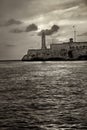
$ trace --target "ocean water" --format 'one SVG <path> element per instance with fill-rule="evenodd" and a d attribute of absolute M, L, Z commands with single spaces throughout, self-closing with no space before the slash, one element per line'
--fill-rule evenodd
<path fill-rule="evenodd" d="M 61 62 L 1 62 L 0 65 L 0 130 L 87 130 L 87 61 L 75 61 L 63 62 L 59 61 Z"/>

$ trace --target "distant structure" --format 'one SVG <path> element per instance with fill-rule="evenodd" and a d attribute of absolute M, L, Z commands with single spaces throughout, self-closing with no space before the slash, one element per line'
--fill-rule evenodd
<path fill-rule="evenodd" d="M 46 43 L 45 34 L 43 30 L 42 35 L 42 39 L 41 37 L 42 42 L 42 46 L 41 49 L 43 50 L 48 49 L 46 47 Z"/>
<path fill-rule="evenodd" d="M 22 60 L 25 61 L 47 61 L 51 60 L 49 61 L 54 60 L 87 60 L 87 42 L 79 42 L 73 41 L 73 38 L 70 38 L 68 42 L 60 43 L 54 43 L 50 44 L 50 48 L 48 49 L 46 46 L 46 39 L 45 32 L 42 32 L 41 41 L 42 41 L 41 44 L 41 49 L 29 49 L 26 55 L 23 56 Z M 74 40 L 76 40 L 75 38 Z"/>
<path fill-rule="evenodd" d="M 76 34 L 77 36 L 76 28 L 77 27 L 73 26 L 74 34 L 74 42 L 78 41 L 77 40 L 77 39 L 76 36 L 77 38 Z"/>

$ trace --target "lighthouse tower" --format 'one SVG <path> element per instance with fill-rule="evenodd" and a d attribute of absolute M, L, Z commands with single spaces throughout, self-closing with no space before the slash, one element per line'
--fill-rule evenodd
<path fill-rule="evenodd" d="M 46 36 L 45 38 L 45 32 L 43 30 L 41 39 L 42 41 L 42 45 L 41 49 L 43 50 L 47 49 L 46 46 L 46 38 L 45 40 Z"/>

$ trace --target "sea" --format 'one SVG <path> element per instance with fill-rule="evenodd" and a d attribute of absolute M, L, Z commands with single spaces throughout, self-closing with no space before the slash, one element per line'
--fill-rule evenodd
<path fill-rule="evenodd" d="M 4 62 L 0 62 L 0 130 L 87 130 L 87 61 L 72 61 L 42 62 L 28 62 L 2 61 Z"/>

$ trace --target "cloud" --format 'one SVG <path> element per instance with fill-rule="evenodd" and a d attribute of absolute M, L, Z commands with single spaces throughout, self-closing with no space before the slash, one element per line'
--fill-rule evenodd
<path fill-rule="evenodd" d="M 87 6 L 87 0 L 83 0 L 86 6 Z"/>
<path fill-rule="evenodd" d="M 79 4 L 81 0 L 71 0 L 73 1 L 67 0 L 61 0 L 63 1 L 55 0 L 46 0 L 46 2 L 45 2 L 42 0 L 0 0 L 0 16 L 3 18 L 11 18 L 13 16 L 19 19 L 19 18 L 23 19 L 30 18 L 37 16 L 41 14 L 45 14 L 54 10 L 58 10 L 62 9 L 69 8 L 78 4 L 78 2 Z"/>
<path fill-rule="evenodd" d="M 15 25 L 13 24 L 17 25 L 22 24 L 22 22 L 18 20 L 12 19 L 8 20 L 5 24 L 6 26 Z"/>
<path fill-rule="evenodd" d="M 15 47 L 17 45 L 7 44 L 4 46 L 9 47 Z"/>
<path fill-rule="evenodd" d="M 16 33 L 20 33 L 25 32 L 23 30 L 19 29 L 15 28 L 17 29 L 13 29 L 9 32 Z"/>
<path fill-rule="evenodd" d="M 59 26 L 58 25 L 54 25 L 50 28 L 52 29 L 41 30 L 39 33 L 40 36 L 44 30 L 45 35 L 51 35 L 57 32 L 58 32 L 59 28 Z"/>
<path fill-rule="evenodd" d="M 37 31 L 38 30 L 38 26 L 34 24 L 31 24 L 25 28 L 25 30 L 17 28 L 11 30 L 10 32 L 15 33 L 21 33 L 26 32 Z"/>
<path fill-rule="evenodd" d="M 37 31 L 38 29 L 37 25 L 33 24 L 30 24 L 26 29 L 25 31 L 28 32 L 33 31 Z"/>
<path fill-rule="evenodd" d="M 87 32 L 83 33 L 77 36 L 87 36 Z"/>
<path fill-rule="evenodd" d="M 2 24 L 0 24 L 0 26 L 9 26 L 14 25 L 18 25 L 22 24 L 22 22 L 18 20 L 14 19 L 9 19 L 9 20 Z"/>

